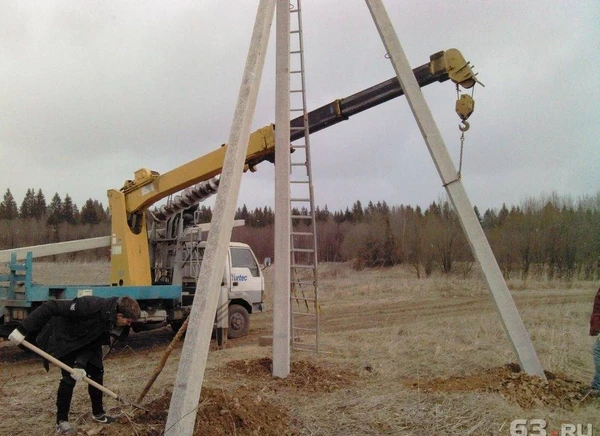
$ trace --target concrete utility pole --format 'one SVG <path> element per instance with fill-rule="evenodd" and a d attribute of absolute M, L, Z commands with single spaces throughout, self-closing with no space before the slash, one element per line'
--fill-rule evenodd
<path fill-rule="evenodd" d="M 211 227 L 200 272 L 186 336 L 177 373 L 164 434 L 168 436 L 192 436 L 194 428 L 218 299 L 227 251 L 231 235 L 249 136 L 257 98 L 274 11 L 274 0 L 261 0 L 259 5 L 228 143 L 219 189 L 216 198 Z"/>
<path fill-rule="evenodd" d="M 383 4 L 382 0 L 365 0 L 396 72 L 398 79 L 429 150 L 445 188 L 457 213 L 472 250 L 481 267 L 491 295 L 502 320 L 504 328 L 512 344 L 521 366 L 526 373 L 539 376 L 545 380 L 544 372 L 503 277 L 486 237 L 476 216 L 444 142 L 411 69 Z"/>
<path fill-rule="evenodd" d="M 276 101 L 275 110 L 276 114 L 275 147 L 275 241 L 274 254 L 275 260 L 273 310 L 273 377 L 286 378 L 290 372 L 290 293 L 290 244 L 291 222 L 290 195 L 290 44 L 290 13 L 288 0 L 277 0 L 276 17 Z"/>

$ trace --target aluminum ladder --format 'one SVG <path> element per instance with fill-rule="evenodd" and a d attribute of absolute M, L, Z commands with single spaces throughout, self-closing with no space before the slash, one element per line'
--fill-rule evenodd
<path fill-rule="evenodd" d="M 291 0 L 290 5 L 290 103 L 291 119 L 302 113 L 304 122 L 302 127 L 292 127 L 293 130 L 302 131 L 304 136 L 292 143 L 293 151 L 291 156 L 290 183 L 291 232 L 290 236 L 291 262 L 290 287 L 291 309 L 291 348 L 297 350 L 319 352 L 320 309 L 318 296 L 317 251 L 316 223 L 310 152 L 310 141 L 306 99 L 304 56 L 301 10 L 301 0 Z"/>

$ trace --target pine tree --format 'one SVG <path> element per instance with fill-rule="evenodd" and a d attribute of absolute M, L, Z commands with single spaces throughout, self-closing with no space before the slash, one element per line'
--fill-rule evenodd
<path fill-rule="evenodd" d="M 239 218 L 239 219 L 246 220 L 250 219 L 250 215 L 247 207 L 245 203 L 240 211 Z"/>
<path fill-rule="evenodd" d="M 4 195 L 3 200 L 0 204 L 0 219 L 11 220 L 17 218 L 19 214 L 17 205 L 15 200 L 10 190 L 7 187 L 7 191 Z"/>
<path fill-rule="evenodd" d="M 62 213 L 62 220 L 70 224 L 76 224 L 78 216 L 78 211 L 76 205 L 72 201 L 71 197 L 67 193 L 63 202 Z"/>
<path fill-rule="evenodd" d="M 48 208 L 47 213 L 47 224 L 56 225 L 63 222 L 63 216 L 62 209 L 63 211 L 63 206 L 61 198 L 58 193 L 55 193 Z"/>
<path fill-rule="evenodd" d="M 104 207 L 101 203 L 94 199 L 93 203 L 94 207 L 96 210 L 97 215 L 99 219 L 99 222 L 103 222 L 107 220 L 107 215 L 106 211 Z"/>
<path fill-rule="evenodd" d="M 354 204 L 352 208 L 352 220 L 355 222 L 362 222 L 364 217 L 364 212 L 360 200 L 357 200 Z"/>
<path fill-rule="evenodd" d="M 21 218 L 25 219 L 34 217 L 35 207 L 35 193 L 33 189 L 29 188 L 26 193 L 21 205 L 19 213 Z"/>
<path fill-rule="evenodd" d="M 98 215 L 98 211 L 96 205 L 90 197 L 86 202 L 82 208 L 81 213 L 81 224 L 88 224 L 92 225 L 100 223 L 100 218 Z"/>
<path fill-rule="evenodd" d="M 34 199 L 33 210 L 33 217 L 40 220 L 45 217 L 47 211 L 47 207 L 45 197 L 41 189 L 39 189 Z"/>

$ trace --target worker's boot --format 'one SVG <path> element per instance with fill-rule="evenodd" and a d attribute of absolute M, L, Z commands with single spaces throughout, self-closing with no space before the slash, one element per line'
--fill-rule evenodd
<path fill-rule="evenodd" d="M 63 435 L 72 435 L 76 434 L 75 428 L 67 421 L 62 421 L 56 425 L 56 434 Z"/>

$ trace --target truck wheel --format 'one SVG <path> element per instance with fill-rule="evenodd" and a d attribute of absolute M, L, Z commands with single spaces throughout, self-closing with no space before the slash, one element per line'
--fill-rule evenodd
<path fill-rule="evenodd" d="M 233 304 L 229 306 L 229 319 L 228 338 L 232 339 L 241 337 L 247 334 L 249 329 L 249 314 L 245 307 L 237 304 Z"/>
<path fill-rule="evenodd" d="M 176 334 L 182 326 L 184 322 L 183 320 L 179 320 L 175 321 L 171 321 L 170 325 L 174 334 Z"/>

